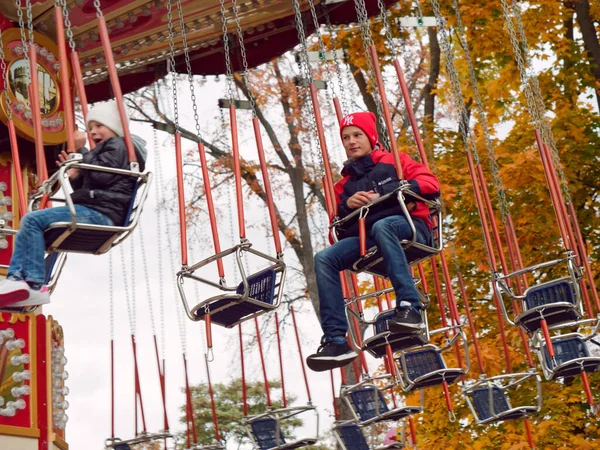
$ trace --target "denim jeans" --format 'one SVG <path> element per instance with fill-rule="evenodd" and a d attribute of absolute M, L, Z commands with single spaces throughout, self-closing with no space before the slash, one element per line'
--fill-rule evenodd
<path fill-rule="evenodd" d="M 315 256 L 315 268 L 320 304 L 321 327 L 324 333 L 325 341 L 339 344 L 345 342 L 345 337 L 348 327 L 345 311 L 345 306 L 339 272 L 350 268 L 359 258 L 359 237 L 348 237 L 319 252 Z M 400 243 L 400 239 L 412 239 L 412 232 L 405 216 L 396 215 L 386 217 L 376 222 L 367 233 L 367 249 L 376 244 L 384 260 L 387 273 L 396 294 L 397 303 L 401 301 L 410 302 L 415 308 L 422 308 L 422 304 L 411 274 L 405 253 Z M 430 240 L 417 226 L 417 242 L 426 243 Z"/>
<path fill-rule="evenodd" d="M 63 206 L 31 212 L 25 215 L 21 221 L 7 275 L 11 277 L 33 283 L 43 284 L 45 280 L 45 264 L 44 260 L 45 252 L 44 230 L 56 222 L 71 222 L 71 214 L 67 206 Z M 75 205 L 76 214 L 78 223 L 105 225 L 113 225 L 110 218 L 90 208 L 80 205 Z"/>

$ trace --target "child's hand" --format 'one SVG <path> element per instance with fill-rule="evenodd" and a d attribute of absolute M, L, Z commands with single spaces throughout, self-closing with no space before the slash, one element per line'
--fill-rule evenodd
<path fill-rule="evenodd" d="M 87 141 L 87 134 L 83 132 L 78 130 L 74 133 L 75 144 L 76 150 L 85 146 Z"/>
<path fill-rule="evenodd" d="M 363 191 L 358 191 L 353 195 L 349 198 L 348 198 L 346 202 L 348 207 L 352 209 L 356 209 L 366 205 L 371 202 L 371 196 L 375 193 L 372 191 L 367 192 Z"/>

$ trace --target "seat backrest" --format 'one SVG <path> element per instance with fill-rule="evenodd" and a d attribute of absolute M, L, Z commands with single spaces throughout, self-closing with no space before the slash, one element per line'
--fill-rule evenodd
<path fill-rule="evenodd" d="M 279 442 L 277 438 L 277 422 L 275 419 L 267 417 L 268 418 L 258 419 L 251 422 L 252 433 L 256 440 L 260 450 L 266 450 L 279 447 L 285 444 L 284 436 L 281 429 L 279 429 Z"/>
<path fill-rule="evenodd" d="M 525 294 L 525 302 L 528 309 L 543 305 L 562 302 L 567 302 L 572 304 L 576 304 L 574 292 L 571 282 L 563 279 L 540 284 L 532 287 L 527 290 Z"/>
<path fill-rule="evenodd" d="M 370 450 L 366 440 L 361 430 L 358 425 L 354 424 L 345 424 L 347 425 L 342 425 L 337 428 L 339 435 L 344 443 L 346 450 Z"/>
<path fill-rule="evenodd" d="M 559 339 L 552 342 L 555 354 L 555 358 L 557 365 L 560 365 L 576 359 L 590 356 L 589 351 L 584 341 L 579 337 L 569 337 L 571 338 Z M 543 346 L 544 357 L 549 368 L 554 367 L 546 346 Z"/>
<path fill-rule="evenodd" d="M 475 410 L 480 420 L 485 420 L 492 417 L 492 409 L 490 406 L 490 388 L 486 387 L 482 388 L 476 389 L 469 393 Z M 500 388 L 494 386 L 491 389 L 492 393 L 493 411 L 495 415 L 510 409 L 510 405 L 504 393 Z"/>
<path fill-rule="evenodd" d="M 363 422 L 390 411 L 382 394 L 379 390 L 372 387 L 364 387 L 366 388 L 357 389 L 350 392 L 353 407 Z"/>
<path fill-rule="evenodd" d="M 249 287 L 249 296 L 255 299 L 268 304 L 273 304 L 277 275 L 275 269 L 267 269 L 250 276 L 247 279 Z M 237 288 L 236 293 L 240 295 L 244 293 L 244 287 L 243 283 L 240 283 Z"/>
<path fill-rule="evenodd" d="M 405 354 L 405 358 L 408 378 L 412 380 L 438 370 L 445 369 L 445 364 L 439 351 L 432 349 L 426 349 Z"/>

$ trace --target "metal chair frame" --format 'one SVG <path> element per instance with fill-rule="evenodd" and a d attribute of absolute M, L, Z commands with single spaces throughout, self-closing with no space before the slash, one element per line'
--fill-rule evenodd
<path fill-rule="evenodd" d="M 334 436 L 339 447 L 343 450 L 354 450 L 347 445 L 341 434 L 341 428 L 348 426 L 355 426 L 362 436 L 364 440 L 363 445 L 368 448 L 368 444 L 362 432 L 362 427 L 354 420 L 346 420 L 342 421 L 336 421 L 332 429 Z M 381 446 L 375 447 L 375 450 L 384 450 L 401 449 L 405 448 L 404 443 L 402 442 L 397 442 L 397 443 Z"/>
<path fill-rule="evenodd" d="M 547 319 L 548 325 L 556 328 L 560 328 L 577 324 L 584 314 L 579 283 L 582 276 L 580 268 L 575 263 L 576 255 L 571 251 L 567 251 L 567 257 L 549 261 L 521 269 L 505 275 L 495 273 L 493 286 L 500 299 L 500 303 L 503 315 L 509 324 L 519 326 L 531 335 L 539 328 L 534 324 L 533 328 L 527 325 L 531 322 L 542 319 Z M 533 289 L 549 285 L 561 281 L 569 282 L 573 290 L 575 303 L 565 302 L 556 302 L 529 308 L 526 303 L 527 294 Z M 521 295 L 517 295 L 509 285 L 509 280 L 518 276 L 529 274 L 542 269 L 556 266 L 566 262 L 568 275 L 542 283 L 531 286 Z M 514 317 L 510 317 L 503 300 L 503 294 L 520 302 L 523 311 Z M 569 312 L 574 316 L 575 320 L 553 322 L 552 317 Z"/>
<path fill-rule="evenodd" d="M 528 415 L 536 413 L 540 411 L 542 406 L 542 392 L 541 377 L 535 372 L 530 372 L 514 373 L 486 378 L 485 376 L 475 383 L 463 389 L 463 394 L 472 413 L 478 424 L 482 425 L 500 421 L 522 418 Z M 533 377 L 536 382 L 537 401 L 536 406 L 524 406 L 512 407 L 507 394 L 508 390 L 518 386 Z M 485 389 L 486 387 L 489 392 L 488 403 L 490 411 L 490 417 L 486 418 L 481 418 L 478 413 L 472 398 L 473 391 Z M 503 395 L 508 406 L 507 410 L 496 412 L 494 409 L 494 388 L 498 389 Z"/>
<path fill-rule="evenodd" d="M 415 414 L 423 412 L 423 405 L 417 406 L 407 406 L 390 409 L 384 399 L 386 412 L 381 413 L 380 402 L 380 396 L 383 390 L 392 389 L 396 386 L 395 382 L 390 383 L 379 389 L 375 383 L 376 380 L 392 379 L 391 375 L 386 375 L 388 374 L 374 377 L 369 377 L 358 383 L 353 385 L 342 386 L 341 392 L 341 396 L 351 411 L 357 424 L 362 427 L 385 421 L 394 421 Z M 352 399 L 352 393 L 356 391 L 364 390 L 367 389 L 372 390 L 375 406 L 376 415 L 372 418 L 364 421 L 360 418 L 360 413 L 357 409 Z"/>
<path fill-rule="evenodd" d="M 53 188 L 57 183 L 65 194 L 65 198 L 50 197 L 51 201 L 66 203 L 71 214 L 71 222 L 57 222 L 50 225 L 46 231 L 65 228 L 64 232 L 58 236 L 46 250 L 50 252 L 54 251 L 61 252 L 90 253 L 85 251 L 69 250 L 61 250 L 60 246 L 67 238 L 78 230 L 84 230 L 110 232 L 115 232 L 94 254 L 98 255 L 105 253 L 111 248 L 117 245 L 128 237 L 136 227 L 142 212 L 147 196 L 152 177 L 150 172 L 141 173 L 137 171 L 112 168 L 82 163 L 78 160 L 68 160 L 61 165 L 58 171 L 45 181 L 39 191 L 32 199 L 30 207 L 44 195 L 51 193 Z M 70 195 L 72 191 L 66 171 L 70 169 L 77 169 L 104 172 L 133 177 L 139 180 L 134 200 L 137 205 L 132 209 L 128 224 L 124 226 L 112 226 L 78 223 L 74 204 Z"/>
<path fill-rule="evenodd" d="M 276 409 L 269 409 L 264 413 L 243 417 L 243 423 L 247 434 L 256 449 L 260 449 L 261 446 L 252 429 L 252 423 L 261 419 L 271 419 L 275 420 L 276 441 L 277 445 L 269 448 L 276 450 L 283 450 L 303 447 L 315 444 L 319 439 L 319 415 L 315 406 L 310 403 L 306 405 L 289 407 Z M 280 434 L 281 428 L 281 422 L 295 416 L 310 411 L 314 412 L 316 419 L 316 434 L 312 437 L 302 439 L 298 439 L 292 442 L 281 442 L 285 440 Z"/>
<path fill-rule="evenodd" d="M 584 372 L 584 364 L 589 363 L 598 366 L 594 371 L 600 370 L 600 357 L 591 356 L 575 358 L 564 363 L 551 367 L 547 364 L 545 349 L 546 348 L 544 338 L 538 331 L 531 339 L 531 347 L 535 349 L 538 355 L 544 376 L 548 380 L 553 380 L 562 377 L 561 372 L 578 365 Z M 585 335 L 579 332 L 569 333 L 551 336 L 552 343 L 562 340 L 572 338 L 578 338 L 582 340 L 587 350 L 587 343 L 589 340 L 600 347 L 600 344 L 592 339 L 598 335 L 600 330 L 600 316 L 599 318 L 586 320 L 587 323 L 594 322 L 596 323 L 589 335 Z"/>
<path fill-rule="evenodd" d="M 399 384 L 406 393 L 421 388 L 426 387 L 423 383 L 432 378 L 432 376 L 441 375 L 442 381 L 446 381 L 446 373 L 452 374 L 453 378 L 450 383 L 456 380 L 459 376 L 467 373 L 470 368 L 470 361 L 468 349 L 468 343 L 464 332 L 462 328 L 463 324 L 441 328 L 430 332 L 431 336 L 452 331 L 455 333 L 442 348 L 432 344 L 428 344 L 403 350 L 400 353 L 400 357 L 396 358 L 397 366 L 399 366 L 400 372 L 398 379 Z M 436 351 L 441 358 L 444 368 L 433 371 L 412 380 L 408 374 L 408 367 L 406 359 L 406 355 L 417 351 L 431 349 Z M 464 348 L 465 364 L 465 368 L 447 368 L 441 353 L 454 345 L 458 338 L 461 338 Z"/>
<path fill-rule="evenodd" d="M 119 438 L 109 438 L 105 440 L 105 450 L 112 449 L 118 445 L 135 445 L 143 443 L 166 439 L 174 437 L 170 433 L 162 431 L 164 432 L 152 433 L 141 433 L 137 436 L 131 439 L 126 440 L 122 440 Z"/>
<path fill-rule="evenodd" d="M 410 184 L 404 180 L 402 180 L 399 187 L 395 190 L 358 209 L 341 219 L 335 218 L 330 226 L 334 242 L 338 242 L 337 229 L 347 223 L 367 216 L 370 208 L 388 200 L 394 196 L 396 197 L 402 210 L 403 214 L 406 218 L 412 231 L 412 239 L 408 240 L 401 240 L 401 244 L 405 251 L 412 247 L 426 253 L 427 255 L 408 262 L 411 266 L 438 254 L 442 249 L 443 245 L 442 226 L 442 210 L 441 203 L 437 200 L 428 200 L 410 190 Z M 406 198 L 407 196 L 423 202 L 429 207 L 431 215 L 434 219 L 433 221 L 436 226 L 432 233 L 434 242 L 433 246 L 422 244 L 416 241 L 417 234 L 414 223 L 406 205 Z M 382 276 L 387 278 L 387 274 L 371 271 L 370 269 L 382 262 L 383 258 L 381 256 L 373 261 L 371 261 L 364 267 L 359 268 L 361 262 L 365 261 L 374 256 L 377 251 L 377 247 L 375 246 L 368 249 L 367 254 L 354 263 L 352 270 L 357 273 L 365 272 L 377 276 Z"/>
<path fill-rule="evenodd" d="M 280 305 L 283 296 L 286 271 L 286 266 L 280 254 L 275 258 L 253 249 L 251 243 L 247 240 L 242 240 L 242 242 L 230 248 L 188 267 L 184 267 L 177 274 L 177 285 L 187 316 L 193 321 L 204 320 L 204 316 L 198 315 L 198 311 L 203 310 L 208 316 L 244 302 L 259 306 L 263 309 L 244 317 L 227 327 L 231 328 L 240 323 L 275 309 Z M 238 286 L 228 286 L 223 277 L 217 282 L 212 281 L 194 274 L 198 270 L 207 265 L 234 253 L 238 269 L 244 288 L 244 294 L 236 294 Z M 273 268 L 277 277 L 274 296 L 272 305 L 261 301 L 250 297 L 248 278 L 253 275 Z M 225 293 L 213 296 L 190 308 L 183 286 L 185 279 L 191 279 L 218 289 Z M 250 253 L 268 261 L 270 265 L 253 274 L 247 275 L 243 265 L 242 257 L 244 252 Z M 211 305 L 220 300 L 229 299 L 229 303 L 211 309 Z"/>

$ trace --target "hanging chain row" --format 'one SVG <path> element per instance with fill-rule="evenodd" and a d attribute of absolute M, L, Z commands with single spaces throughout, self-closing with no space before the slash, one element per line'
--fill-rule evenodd
<path fill-rule="evenodd" d="M 365 3 L 365 0 L 354 0 L 363 46 L 364 53 L 367 64 L 367 75 L 372 91 L 372 95 L 375 101 L 378 119 L 381 129 L 383 130 L 387 129 L 383 112 L 382 100 L 379 96 L 376 88 L 377 84 L 375 77 L 375 71 L 370 54 L 370 46 L 375 44 L 372 37 L 368 15 Z M 391 144 L 387 133 L 383 133 L 380 137 L 386 147 L 389 148 Z"/>
<path fill-rule="evenodd" d="M 180 133 L 179 120 L 177 85 L 175 66 L 175 55 L 174 30 L 172 10 L 172 0 L 167 0 L 167 15 L 169 34 L 169 59 L 171 79 L 172 86 L 173 102 L 174 113 L 175 133 Z"/>
<path fill-rule="evenodd" d="M 452 0 L 456 18 L 458 31 L 457 35 L 464 51 L 468 68 L 471 85 L 473 92 L 478 113 L 478 118 L 481 124 L 482 130 L 485 140 L 486 148 L 491 169 L 492 178 L 496 191 L 497 195 L 503 222 L 510 213 L 505 191 L 497 162 L 491 137 L 491 131 L 488 124 L 486 114 L 481 97 L 471 56 L 466 38 L 466 31 L 463 25 L 459 7 L 458 0 Z"/>

